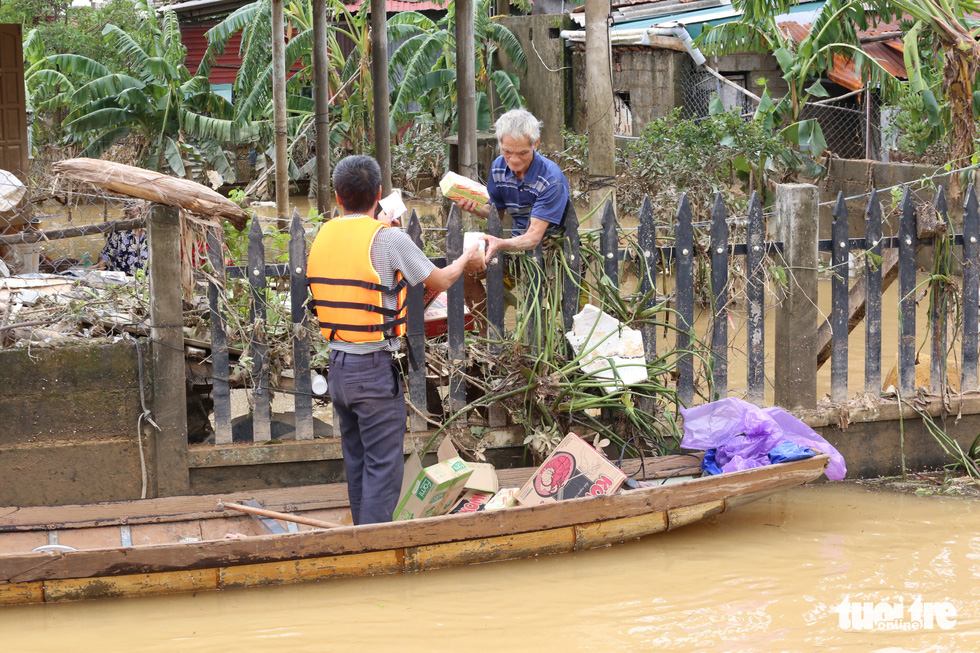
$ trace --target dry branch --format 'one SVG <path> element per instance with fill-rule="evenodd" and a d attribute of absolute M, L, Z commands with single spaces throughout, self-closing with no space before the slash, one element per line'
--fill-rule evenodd
<path fill-rule="evenodd" d="M 216 192 L 194 181 L 170 176 L 157 172 L 114 162 L 83 158 L 77 158 L 53 163 L 52 168 L 57 174 L 62 174 L 76 182 L 86 183 L 115 192 L 161 204 L 172 206 L 207 217 L 227 220 L 241 231 L 247 223 L 247 213 L 229 200 Z"/>

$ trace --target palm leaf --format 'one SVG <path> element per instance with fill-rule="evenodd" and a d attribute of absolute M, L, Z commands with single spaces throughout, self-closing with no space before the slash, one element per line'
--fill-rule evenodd
<path fill-rule="evenodd" d="M 89 58 L 80 55 L 66 54 L 58 54 L 46 57 L 46 60 L 50 65 L 58 68 L 65 72 L 77 74 L 83 77 L 90 79 L 98 78 L 111 74 L 108 68 L 101 64 Z"/>
<path fill-rule="evenodd" d="M 495 89 L 502 102 L 505 109 L 510 110 L 523 107 L 524 103 L 519 91 L 520 78 L 516 75 L 502 70 L 496 70 L 489 74 Z"/>
<path fill-rule="evenodd" d="M 129 134 L 131 130 L 129 126 L 125 126 L 115 128 L 101 134 L 79 153 L 79 157 L 98 158 L 106 151 Z"/>
<path fill-rule="evenodd" d="M 186 177 L 186 169 L 178 146 L 171 137 L 166 137 L 163 141 L 164 156 L 171 170 L 179 177 Z"/>
<path fill-rule="evenodd" d="M 120 51 L 122 55 L 128 58 L 133 70 L 143 74 L 140 74 L 144 81 L 152 81 L 152 77 L 148 73 L 146 66 L 146 62 L 149 57 L 139 44 L 127 33 L 115 25 L 109 24 L 103 28 L 102 33 L 110 44 Z"/>
<path fill-rule="evenodd" d="M 125 91 L 132 89 L 143 90 L 146 86 L 143 81 L 125 75 L 113 74 L 93 80 L 77 89 L 71 98 L 71 102 L 76 105 L 83 105 L 98 99 L 116 96 Z"/>

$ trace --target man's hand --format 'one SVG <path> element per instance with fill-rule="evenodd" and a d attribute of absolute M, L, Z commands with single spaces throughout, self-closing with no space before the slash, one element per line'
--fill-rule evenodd
<path fill-rule="evenodd" d="M 462 210 L 479 215 L 485 218 L 490 216 L 490 202 L 482 205 L 469 198 L 461 198 L 456 201 L 457 206 Z"/>
<path fill-rule="evenodd" d="M 397 227 L 400 226 L 400 222 L 398 218 L 394 217 L 387 211 L 381 210 L 377 215 L 376 219 L 381 222 L 389 226 Z"/>
<path fill-rule="evenodd" d="M 484 257 L 486 261 L 491 261 L 496 254 L 504 248 L 504 239 L 492 235 L 484 234 L 482 240 L 486 241 L 485 252 Z"/>

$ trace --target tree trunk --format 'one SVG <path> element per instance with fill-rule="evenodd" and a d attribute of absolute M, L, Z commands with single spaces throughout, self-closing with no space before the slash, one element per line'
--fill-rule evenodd
<path fill-rule="evenodd" d="M 614 185 L 615 173 L 614 115 L 608 18 L 610 5 L 608 0 L 586 0 L 586 102 L 589 170 L 589 206 L 594 209 L 604 203 L 608 196 L 615 203 Z M 602 212 L 597 210 L 591 223 L 598 224 Z"/>
<path fill-rule="evenodd" d="M 977 123 L 973 114 L 973 92 L 972 83 L 980 63 L 980 48 L 975 44 L 970 50 L 966 51 L 956 48 L 947 48 L 945 52 L 944 75 L 943 86 L 947 96 L 950 109 L 951 125 L 949 152 L 950 162 L 954 170 L 969 165 L 975 150 L 975 141 L 977 137 Z M 962 197 L 959 174 L 953 174 L 950 184 L 950 192 L 952 196 L 958 198 Z"/>

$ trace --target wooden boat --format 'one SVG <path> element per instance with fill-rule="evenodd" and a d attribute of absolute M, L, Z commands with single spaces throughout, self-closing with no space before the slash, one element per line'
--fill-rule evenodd
<path fill-rule="evenodd" d="M 0 508 L 0 605 L 35 603 L 211 590 L 413 571 L 589 549 L 670 530 L 820 477 L 828 464 L 828 456 L 822 454 L 809 459 L 709 477 L 698 477 L 700 460 L 691 456 L 672 456 L 645 460 L 642 476 L 656 484 L 610 495 L 568 500 L 552 504 L 379 524 L 322 529 L 275 520 L 272 534 L 261 518 L 217 508 L 219 501 L 257 500 L 264 508 L 324 520 L 350 520 L 345 487 L 339 484 L 244 492 L 223 495 L 189 496 L 53 507 Z M 532 469 L 497 470 L 502 487 L 517 487 L 530 477 Z M 623 471 L 640 470 L 639 461 L 630 461 Z"/>

